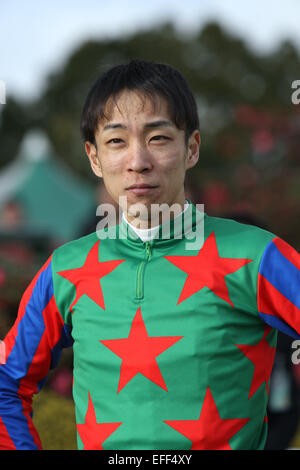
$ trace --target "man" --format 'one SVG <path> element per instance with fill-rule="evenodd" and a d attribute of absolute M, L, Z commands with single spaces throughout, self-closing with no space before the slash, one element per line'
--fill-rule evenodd
<path fill-rule="evenodd" d="M 62 348 L 74 344 L 74 375 L 73 394 L 75 405 L 79 449 L 109 450 L 172 449 L 264 449 L 267 431 L 268 384 L 275 352 L 277 328 L 298 338 L 300 330 L 299 301 L 299 255 L 286 243 L 267 231 L 225 219 L 208 217 L 185 199 L 184 182 L 185 174 L 198 160 L 200 143 L 199 124 L 195 100 L 181 74 L 169 66 L 136 61 L 111 69 L 98 80 L 89 93 L 82 114 L 81 129 L 92 170 L 103 180 L 109 195 L 123 207 L 123 217 L 119 226 L 106 228 L 57 248 L 23 295 L 16 323 L 5 339 L 6 361 L 0 368 L 0 447 L 5 448 L 32 449 L 42 447 L 31 419 L 31 398 L 42 386 L 50 369 L 56 365 Z"/>

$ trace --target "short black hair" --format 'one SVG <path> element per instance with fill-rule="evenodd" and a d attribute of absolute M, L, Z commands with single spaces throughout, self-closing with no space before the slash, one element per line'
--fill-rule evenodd
<path fill-rule="evenodd" d="M 192 133 L 200 127 L 196 101 L 185 79 L 179 71 L 167 64 L 149 62 L 135 58 L 128 63 L 115 66 L 103 73 L 96 81 L 89 92 L 84 104 L 80 124 L 81 135 L 84 141 L 89 141 L 95 144 L 95 133 L 99 123 L 105 117 L 105 107 L 110 98 L 116 99 L 119 93 L 125 90 L 136 91 L 140 92 L 149 98 L 153 101 L 159 96 L 166 100 L 169 110 L 171 119 L 178 128 L 185 131 L 186 142 Z"/>

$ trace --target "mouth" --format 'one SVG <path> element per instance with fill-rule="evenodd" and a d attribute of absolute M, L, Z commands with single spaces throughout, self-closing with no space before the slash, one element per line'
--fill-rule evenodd
<path fill-rule="evenodd" d="M 158 187 L 154 185 L 144 184 L 135 184 L 127 188 L 125 190 L 133 193 L 137 195 L 142 195 L 150 193 L 156 189 Z"/>

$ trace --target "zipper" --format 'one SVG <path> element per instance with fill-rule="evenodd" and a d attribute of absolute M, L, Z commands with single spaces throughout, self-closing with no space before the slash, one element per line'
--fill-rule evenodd
<path fill-rule="evenodd" d="M 138 267 L 137 273 L 136 286 L 136 299 L 140 300 L 143 299 L 144 295 L 144 273 L 146 265 L 151 259 L 151 254 L 152 256 L 151 250 L 151 246 L 150 242 L 146 242 L 145 244 L 146 252 L 146 259 L 141 262 Z"/>

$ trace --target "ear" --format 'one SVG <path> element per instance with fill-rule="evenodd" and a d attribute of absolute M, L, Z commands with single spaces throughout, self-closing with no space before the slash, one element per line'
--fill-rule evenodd
<path fill-rule="evenodd" d="M 95 145 L 88 141 L 86 141 L 85 144 L 85 150 L 90 162 L 91 167 L 95 175 L 101 178 L 103 177 L 100 162 L 97 155 L 97 149 Z"/>
<path fill-rule="evenodd" d="M 187 157 L 186 166 L 187 169 L 191 168 L 196 165 L 197 162 L 199 158 L 199 152 L 200 148 L 201 140 L 200 134 L 198 130 L 195 130 L 191 135 L 189 138 L 188 145 L 188 153 Z"/>

